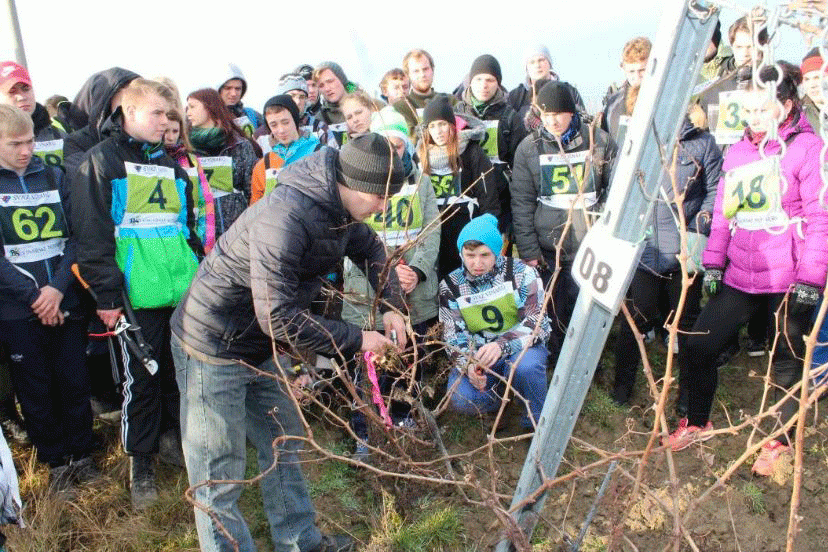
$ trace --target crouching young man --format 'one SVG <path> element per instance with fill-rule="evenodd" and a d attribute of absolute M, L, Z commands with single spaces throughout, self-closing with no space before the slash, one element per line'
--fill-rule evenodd
<path fill-rule="evenodd" d="M 527 415 L 522 418 L 523 427 L 533 429 L 539 418 L 547 391 L 546 370 L 548 353 L 545 344 L 550 328 L 546 314 L 542 313 L 543 285 L 535 269 L 517 260 L 497 254 L 502 249 L 502 239 L 497 226 L 498 220 L 490 213 L 470 220 L 460 233 L 456 243 L 464 265 L 449 274 L 440 284 L 440 304 L 439 317 L 444 327 L 444 337 L 454 368 L 449 374 L 448 389 L 454 389 L 451 399 L 454 409 L 473 414 L 496 411 L 500 407 L 501 397 L 511 371 L 515 371 L 511 385 L 528 406 Z M 463 379 L 453 388 L 459 378 Z"/>
<path fill-rule="evenodd" d="M 394 332 L 405 340 L 404 318 L 391 308 L 403 308 L 402 294 L 395 270 L 390 271 L 386 287 L 379 286 L 379 276 L 386 259 L 384 243 L 362 220 L 385 209 L 387 197 L 399 192 L 405 178 L 402 163 L 384 137 L 368 133 L 349 142 L 341 151 L 326 148 L 285 167 L 274 190 L 248 209 L 219 240 L 202 263 L 190 289 L 173 316 L 172 346 L 181 396 L 181 418 L 185 458 L 191 485 L 209 480 L 244 479 L 248 437 L 257 449 L 260 470 L 268 469 L 274 461 L 273 440 L 303 433 L 298 410 L 279 376 L 281 367 L 274 360 L 274 350 L 308 349 L 325 356 L 350 358 L 360 351 L 382 351 L 393 342 L 377 331 L 362 331 L 358 326 L 312 314 L 310 308 L 326 275 L 336 270 L 343 257 L 349 257 L 355 266 L 367 267 L 367 276 L 373 288 L 382 290 L 385 333 Z M 323 537 L 315 523 L 315 512 L 296 456 L 302 441 L 292 438 L 279 443 L 279 464 L 260 481 L 265 511 L 276 551 L 325 552 L 353 550 L 348 537 Z M 214 519 L 196 507 L 195 518 L 202 552 L 233 550 L 215 521 L 219 521 L 245 552 L 256 548 L 237 504 L 243 486 L 232 483 L 198 487 L 194 499 L 211 510 Z"/>

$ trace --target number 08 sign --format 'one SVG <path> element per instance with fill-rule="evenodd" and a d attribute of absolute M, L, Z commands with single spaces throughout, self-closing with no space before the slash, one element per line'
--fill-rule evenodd
<path fill-rule="evenodd" d="M 608 232 L 607 227 L 599 222 L 592 227 L 585 237 L 576 255 L 572 269 L 573 278 L 578 282 L 582 293 L 587 294 L 614 314 L 617 313 L 632 275 L 632 270 L 638 259 L 638 253 L 644 242 L 634 243 L 614 237 Z"/>

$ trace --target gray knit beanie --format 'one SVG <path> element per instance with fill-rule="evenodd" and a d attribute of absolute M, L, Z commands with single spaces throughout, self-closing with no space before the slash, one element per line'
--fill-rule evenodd
<path fill-rule="evenodd" d="M 389 141 L 384 137 L 376 133 L 368 133 L 349 140 L 342 148 L 339 153 L 339 159 L 341 170 L 341 175 L 345 186 L 354 190 L 382 196 L 386 194 L 386 187 L 389 196 L 397 193 L 401 189 L 405 176 L 402 163 Z"/>
<path fill-rule="evenodd" d="M 321 63 L 316 67 L 316 71 L 320 71 L 326 69 L 330 70 L 340 81 L 343 87 L 346 87 L 349 81 L 342 68 L 338 63 L 331 61 L 326 61 Z"/>
<path fill-rule="evenodd" d="M 306 80 L 301 75 L 295 74 L 286 74 L 278 81 L 276 89 L 276 95 L 288 94 L 288 92 L 296 90 L 303 91 L 307 96 L 308 90 Z"/>

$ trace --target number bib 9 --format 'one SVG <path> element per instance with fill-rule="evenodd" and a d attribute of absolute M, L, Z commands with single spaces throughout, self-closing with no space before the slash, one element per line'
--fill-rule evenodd
<path fill-rule="evenodd" d="M 591 177 L 584 181 L 586 162 L 589 154 L 587 150 L 565 154 L 544 154 L 539 156 L 541 176 L 540 196 L 539 200 L 546 205 L 557 208 L 568 209 L 574 204 L 581 208 L 589 207 L 597 202 L 597 195 L 594 188 L 594 183 Z"/>
<path fill-rule="evenodd" d="M 246 136 L 252 137 L 255 129 L 252 123 L 249 118 L 245 115 L 234 119 L 235 124 L 243 131 Z"/>
<path fill-rule="evenodd" d="M 233 181 L 233 162 L 232 157 L 226 156 L 219 156 L 217 157 L 204 157 L 200 159 L 207 180 L 215 198 L 221 197 L 234 192 Z"/>
<path fill-rule="evenodd" d="M 735 216 L 737 225 L 748 230 L 767 230 L 771 228 L 787 225 L 790 219 L 781 207 L 782 181 L 780 161 L 779 156 L 772 156 L 732 169 L 725 174 L 725 185 L 722 209 L 725 217 L 729 219 Z"/>
<path fill-rule="evenodd" d="M 63 166 L 63 149 L 64 141 L 61 139 L 34 143 L 34 154 L 41 158 L 46 165 L 62 168 Z"/>
<path fill-rule="evenodd" d="M 398 247 L 408 241 L 416 238 L 423 226 L 423 219 L 421 203 L 417 191 L 417 184 L 405 184 L 400 191 L 388 200 L 385 211 L 374 215 L 364 222 L 374 229 L 388 247 Z"/>
<path fill-rule="evenodd" d="M 741 90 L 722 92 L 719 95 L 719 100 L 718 111 L 710 110 L 708 117 L 710 121 L 715 121 L 715 126 L 714 135 L 718 145 L 726 145 L 733 144 L 741 140 L 746 126 L 741 116 L 741 99 L 745 91 Z M 712 104 L 709 108 L 713 108 Z"/>
<path fill-rule="evenodd" d="M 482 123 L 484 123 L 486 128 L 486 133 L 483 140 L 480 145 L 493 164 L 502 162 L 499 157 L 498 138 L 499 120 L 487 120 Z"/>
<path fill-rule="evenodd" d="M 283 168 L 271 168 L 265 170 L 265 194 L 266 194 L 272 191 L 278 183 L 277 178 Z"/>
<path fill-rule="evenodd" d="M 40 261 L 62 254 L 65 242 L 69 234 L 59 192 L 54 190 L 35 193 L 7 194 L 0 196 L 0 227 L 4 242 L 4 252 L 7 259 L 16 264 Z"/>
<path fill-rule="evenodd" d="M 510 280 L 490 289 L 471 295 L 458 297 L 457 300 L 459 309 L 469 331 L 476 334 L 481 334 L 487 337 L 498 336 L 515 326 L 518 321 L 518 311 L 514 286 Z"/>

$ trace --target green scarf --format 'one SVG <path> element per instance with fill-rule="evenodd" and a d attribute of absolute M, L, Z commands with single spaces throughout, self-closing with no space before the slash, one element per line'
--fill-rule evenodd
<path fill-rule="evenodd" d="M 210 154 L 217 154 L 226 147 L 226 133 L 219 127 L 213 127 L 211 128 L 192 128 L 190 135 L 190 139 L 193 146 L 196 150 Z"/>

